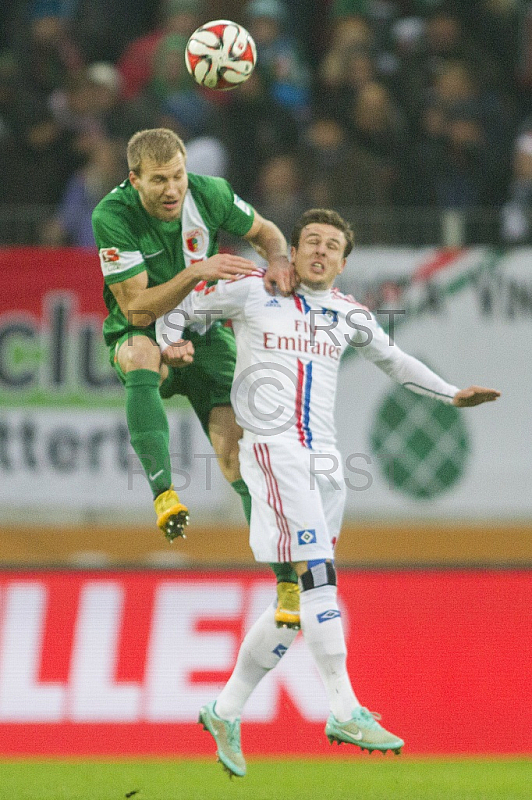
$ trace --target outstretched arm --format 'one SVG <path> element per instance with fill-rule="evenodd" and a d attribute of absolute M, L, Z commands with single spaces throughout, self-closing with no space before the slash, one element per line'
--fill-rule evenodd
<path fill-rule="evenodd" d="M 252 225 L 245 238 L 252 246 L 268 263 L 268 268 L 264 278 L 264 285 L 269 294 L 275 294 L 276 289 L 284 296 L 290 295 L 297 284 L 295 272 L 287 257 L 288 249 L 285 237 L 276 225 L 255 212 L 255 217 Z"/>
<path fill-rule="evenodd" d="M 501 391 L 490 389 L 473 385 L 466 389 L 460 390 L 456 393 L 453 399 L 452 404 L 458 407 L 472 407 L 487 402 L 493 402 L 501 396 Z"/>
<path fill-rule="evenodd" d="M 191 293 L 184 298 L 176 308 L 157 319 L 155 327 L 157 341 L 160 347 L 163 361 L 173 366 L 182 366 L 192 362 L 194 351 L 191 343 L 183 339 L 185 329 L 191 327 L 204 334 L 216 320 L 227 319 L 237 320 L 245 315 L 245 306 L 250 289 L 254 282 L 262 289 L 262 272 L 255 267 L 255 276 L 241 276 L 234 280 L 220 281 L 214 285 L 208 285 L 207 281 L 200 282 Z"/>
<path fill-rule="evenodd" d="M 497 390 L 473 385 L 465 389 L 461 389 L 446 382 L 422 362 L 401 350 L 388 336 L 376 322 L 374 317 L 367 311 L 365 333 L 367 338 L 362 347 L 362 354 L 376 365 L 392 378 L 413 392 L 433 397 L 443 402 L 459 407 L 470 407 L 495 400 L 502 394 Z"/>
<path fill-rule="evenodd" d="M 215 255 L 194 264 L 178 273 L 165 283 L 148 287 L 148 276 L 146 270 L 121 282 L 111 284 L 109 288 L 114 295 L 123 314 L 134 327 L 147 327 L 154 323 L 155 319 L 170 311 L 188 295 L 201 280 L 209 281 L 234 278 L 239 276 L 252 274 L 256 269 L 256 265 L 250 260 L 234 255 L 224 253 Z"/>

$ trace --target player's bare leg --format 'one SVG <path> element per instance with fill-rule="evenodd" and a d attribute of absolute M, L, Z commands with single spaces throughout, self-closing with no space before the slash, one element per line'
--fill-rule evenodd
<path fill-rule="evenodd" d="M 221 472 L 229 483 L 233 483 L 241 478 L 239 462 L 239 448 L 238 443 L 242 435 L 242 428 L 237 424 L 232 407 L 228 405 L 216 406 L 211 410 L 208 423 L 209 435 L 213 449 L 216 454 Z"/>

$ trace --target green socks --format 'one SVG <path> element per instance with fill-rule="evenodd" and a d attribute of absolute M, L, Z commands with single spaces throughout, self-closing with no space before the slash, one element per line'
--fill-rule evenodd
<path fill-rule="evenodd" d="M 160 373 L 144 369 L 129 371 L 125 377 L 126 399 L 126 416 L 132 447 L 139 458 L 144 469 L 154 496 L 170 488 L 172 482 L 169 449 L 169 426 L 163 403 L 159 393 Z"/>
<path fill-rule="evenodd" d="M 243 479 L 239 479 L 231 484 L 233 488 L 240 496 L 243 507 L 246 520 L 249 526 L 251 513 L 251 497 L 247 485 Z M 298 578 L 290 563 L 272 563 L 270 564 L 276 576 L 277 583 L 282 582 L 298 583 Z"/>
<path fill-rule="evenodd" d="M 298 579 L 297 574 L 290 563 L 270 563 L 270 565 L 276 575 L 277 583 L 285 582 L 298 584 Z"/>
<path fill-rule="evenodd" d="M 247 485 L 244 480 L 241 478 L 231 483 L 231 486 L 240 497 L 247 523 L 250 524 L 251 510 L 251 497 Z"/>

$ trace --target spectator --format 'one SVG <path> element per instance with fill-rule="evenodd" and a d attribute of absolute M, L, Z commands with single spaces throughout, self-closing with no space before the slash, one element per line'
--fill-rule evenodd
<path fill-rule="evenodd" d="M 222 142 L 217 137 L 205 135 L 206 136 L 198 136 L 187 140 L 186 144 L 187 148 L 187 166 L 190 172 L 201 175 L 209 175 L 215 177 L 227 178 L 228 166 L 228 158 L 226 149 Z"/>
<path fill-rule="evenodd" d="M 229 102 L 224 115 L 226 125 L 224 139 L 227 148 L 229 161 L 229 179 L 237 192 L 243 196 L 251 196 L 256 190 L 257 175 L 266 161 L 278 154 L 295 153 L 298 143 L 298 126 L 293 118 L 266 90 L 263 77 L 257 69 L 247 81 L 240 86 L 237 91 L 227 93 Z"/>
<path fill-rule="evenodd" d="M 328 20 L 328 2 L 308 2 L 308 0 L 283 0 L 287 16 L 285 29 L 287 33 L 297 44 L 298 50 L 305 63 L 310 65 L 317 64 L 323 57 L 328 38 L 323 34 L 327 30 Z"/>
<path fill-rule="evenodd" d="M 531 243 L 532 221 L 532 118 L 528 118 L 522 125 L 515 142 L 512 170 L 512 178 L 507 200 L 503 208 L 501 233 L 504 241 L 511 244 Z"/>
<path fill-rule="evenodd" d="M 25 91 L 20 82 L 20 75 L 17 63 L 12 53 L 8 51 L 0 52 L 0 144 L 4 153 L 7 146 L 15 145 L 19 137 L 21 118 L 25 106 L 32 105 L 32 95 Z M 11 159 L 7 159 L 10 164 Z"/>
<path fill-rule="evenodd" d="M 379 160 L 362 148 L 355 146 L 349 139 L 345 129 L 335 117 L 329 115 L 316 117 L 307 127 L 300 151 L 300 162 L 304 171 L 306 192 L 308 204 L 317 207 L 340 207 L 356 206 L 360 207 L 388 205 L 390 200 L 388 174 Z"/>
<path fill-rule="evenodd" d="M 500 205 L 506 193 L 510 163 L 509 157 L 513 119 L 512 111 L 503 105 L 497 94 L 481 85 L 472 67 L 466 63 L 459 61 L 448 61 L 436 72 L 431 90 L 426 97 L 426 109 L 429 116 L 439 117 L 440 134 L 445 138 L 456 142 L 457 122 L 468 120 L 477 131 L 474 135 L 471 127 L 468 135 L 469 143 L 468 147 L 472 147 L 474 138 L 478 157 L 482 149 L 482 160 L 488 181 L 482 194 L 484 205 Z"/>
<path fill-rule="evenodd" d="M 306 205 L 297 158 L 291 154 L 280 154 L 272 157 L 264 163 L 258 175 L 253 202 L 261 214 L 269 217 L 281 230 L 287 237 L 290 233 L 293 225 L 305 209 Z"/>
<path fill-rule="evenodd" d="M 422 35 L 416 41 L 417 45 L 410 50 L 403 51 L 400 65 L 396 77 L 396 84 L 400 93 L 398 97 L 400 104 L 406 111 L 412 123 L 418 126 L 423 110 L 423 101 L 429 88 L 433 85 L 439 72 L 450 62 L 466 63 L 478 77 L 479 83 L 486 87 L 500 86 L 501 74 L 496 62 L 492 57 L 482 50 L 466 32 L 459 16 L 444 7 L 437 9 L 426 18 Z"/>
<path fill-rule="evenodd" d="M 158 125 L 172 130 L 185 142 L 187 150 L 187 168 L 191 173 L 228 178 L 228 151 L 219 132 L 224 124 L 220 110 L 208 102 L 203 96 L 192 91 L 182 91 L 173 95 L 166 101 L 158 118 Z"/>
<path fill-rule="evenodd" d="M 16 19 L 18 8 L 16 4 L 1 3 L 0 6 L 0 53 L 9 49 L 13 46 L 14 38 L 14 31 L 16 27 Z"/>
<path fill-rule="evenodd" d="M 36 100 L 21 82 L 20 73 L 16 59 L 9 51 L 4 51 L 0 57 L 0 145 L 2 156 L 2 183 L 4 195 L 12 203 L 29 202 L 28 178 L 35 164 L 35 159 L 27 142 L 28 126 L 32 123 Z"/>
<path fill-rule="evenodd" d="M 378 160 L 387 173 L 391 202 L 400 205 L 409 205 L 413 202 L 412 185 L 414 178 L 414 167 L 411 148 L 411 141 L 403 114 L 393 101 L 390 92 L 382 82 L 371 81 L 362 87 L 349 109 L 348 118 L 349 130 L 354 143 Z"/>
<path fill-rule="evenodd" d="M 98 61 L 110 61 L 115 63 L 126 46 L 133 40 L 153 25 L 155 13 L 155 1 L 131 2 L 131 0 L 67 0 L 67 5 L 74 9 L 71 18 L 71 28 L 72 34 L 87 63 Z"/>
<path fill-rule="evenodd" d="M 528 87 L 526 38 L 518 36 L 519 6 L 518 0 L 470 0 L 466 3 L 434 0 L 328 0 L 312 10 L 306 0 L 227 0 L 226 5 L 202 0 L 153 0 L 140 4 L 119 0 L 113 5 L 101 0 L 13 0 L 0 14 L 6 24 L 1 41 L 16 62 L 11 74 L 0 62 L 0 141 L 3 147 L 6 196 L 15 203 L 59 203 L 69 179 L 89 154 L 91 136 L 127 139 L 137 129 L 163 125 L 176 130 L 187 142 L 195 170 L 227 176 L 239 194 L 255 197 L 260 194 L 256 176 L 276 174 L 275 160 L 263 173 L 263 166 L 278 156 L 287 169 L 287 180 L 292 186 L 292 156 L 305 157 L 305 189 L 323 205 L 368 203 L 370 207 L 426 203 L 437 208 L 456 202 L 469 209 L 473 202 L 504 209 L 517 230 L 517 210 L 529 193 L 521 161 L 526 161 L 526 131 L 516 136 L 519 121 L 531 113 Z M 220 15 L 244 23 L 258 40 L 259 60 L 255 74 L 235 92 L 209 92 L 195 85 L 183 68 L 184 41 L 199 24 Z M 345 158 L 365 176 L 350 185 L 339 167 L 335 184 L 322 177 L 322 159 L 345 165 Z M 321 125 L 321 116 L 347 127 L 351 142 L 334 145 L 335 125 Z M 520 234 L 508 232 L 503 237 L 520 241 Z M 327 142 L 322 149 L 313 138 Z M 32 174 L 33 186 L 23 177 Z"/>
<path fill-rule="evenodd" d="M 317 70 L 317 90 L 315 103 L 325 106 L 331 113 L 335 113 L 355 98 L 361 86 L 370 81 L 378 79 L 377 67 L 373 57 L 375 41 L 370 24 L 363 18 L 355 15 L 334 20 L 330 44 Z"/>
<path fill-rule="evenodd" d="M 64 84 L 66 80 L 83 68 L 84 59 L 71 34 L 68 12 L 68 3 L 64 0 L 34 0 L 29 6 L 29 37 L 19 44 L 17 55 L 28 89 L 45 95 Z"/>
<path fill-rule="evenodd" d="M 331 13 L 341 18 L 347 15 L 353 15 L 368 16 L 371 11 L 372 0 L 332 0 L 331 5 Z"/>
<path fill-rule="evenodd" d="M 86 135 L 90 137 L 94 136 L 103 135 L 104 131 L 103 123 L 100 117 L 98 103 L 98 92 L 94 92 L 94 86 L 86 70 L 81 70 L 69 76 L 64 85 L 55 89 L 48 99 L 47 104 L 54 122 L 60 128 L 82 136 Z"/>
<path fill-rule="evenodd" d="M 348 77 L 346 63 L 352 53 L 364 53 L 369 54 L 374 49 L 375 43 L 373 32 L 367 20 L 359 16 L 348 16 L 333 20 L 329 45 L 319 68 L 322 84 L 327 88 L 337 89 L 345 83 Z"/>
<path fill-rule="evenodd" d="M 186 69 L 184 56 L 187 38 L 179 34 L 170 34 L 161 39 L 154 53 L 151 81 L 148 86 L 147 95 L 152 102 L 158 103 L 161 114 L 169 114 L 174 120 L 175 124 L 170 126 L 188 141 L 192 137 L 222 129 L 223 108 L 228 101 L 225 97 L 225 93 L 215 92 L 204 89 L 194 82 Z"/>
<path fill-rule="evenodd" d="M 141 94 L 147 87 L 153 75 L 154 61 L 158 46 L 165 37 L 173 35 L 188 38 L 195 29 L 201 24 L 204 5 L 201 0 L 162 0 L 161 7 L 161 23 L 157 28 L 134 40 L 125 48 L 118 61 L 117 65 L 122 77 L 122 92 L 124 99 L 128 100 Z"/>
<path fill-rule="evenodd" d="M 150 92 L 162 102 L 179 92 L 189 90 L 191 85 L 190 77 L 186 69 L 184 57 L 187 37 L 179 34 L 168 34 L 160 40 L 153 55 L 151 76 L 148 86 Z"/>
<path fill-rule="evenodd" d="M 91 216 L 96 204 L 122 180 L 127 171 L 127 165 L 121 157 L 123 150 L 123 144 L 104 138 L 92 138 L 92 146 L 86 164 L 74 173 L 69 180 L 55 216 L 46 222 L 41 233 L 41 243 L 48 245 L 68 245 L 84 247 L 94 247 L 94 239 L 91 222 Z"/>
<path fill-rule="evenodd" d="M 498 87 L 513 94 L 516 90 L 516 76 L 519 72 L 520 49 L 527 46 L 527 27 L 524 21 L 527 3 L 523 3 L 519 0 L 468 0 L 468 3 L 460 3 L 457 7 L 466 27 L 471 33 L 472 38 L 497 62 L 500 79 Z"/>
<path fill-rule="evenodd" d="M 122 139 L 124 146 L 137 129 L 150 127 L 160 112 L 159 104 L 146 93 L 140 95 L 127 101 L 123 99 L 121 92 L 122 79 L 119 70 L 110 62 L 94 62 L 87 67 L 86 74 L 94 104 L 94 113 L 101 123 L 105 135 L 114 139 Z"/>
<path fill-rule="evenodd" d="M 45 96 L 29 91 L 24 83 L 19 82 L 17 75 L 13 75 L 5 85 L 2 114 L 7 123 L 9 140 L 2 152 L 6 164 L 4 190 L 8 192 L 9 202 L 23 204 L 54 204 L 59 201 L 70 175 L 80 164 L 82 160 L 76 146 L 76 133 L 57 120 L 51 112 Z"/>
<path fill-rule="evenodd" d="M 330 9 L 330 17 L 341 25 L 351 19 L 357 18 L 365 21 L 370 26 L 372 33 L 374 56 L 379 65 L 379 71 L 388 71 L 395 68 L 395 61 L 390 50 L 393 27 L 399 15 L 418 13 L 416 0 L 412 3 L 390 0 L 376 2 L 372 0 L 334 0 Z"/>
<path fill-rule="evenodd" d="M 265 80 L 265 84 L 274 100 L 291 112 L 299 121 L 304 120 L 310 101 L 310 70 L 299 53 L 295 41 L 286 34 L 286 10 L 281 0 L 252 0 L 245 7 L 245 14 L 248 20 L 248 28 L 257 45 L 258 61 L 257 68 Z"/>
<path fill-rule="evenodd" d="M 138 128 L 150 126 L 159 113 L 159 102 L 147 96 L 140 96 L 127 102 L 122 99 L 120 93 L 121 77 L 115 66 L 107 62 L 96 62 L 69 78 L 64 87 L 56 89 L 51 95 L 48 101 L 48 107 L 52 118 L 57 126 L 74 134 L 77 149 L 83 154 L 87 148 L 90 153 L 93 137 L 122 139 L 124 147 L 130 137 Z"/>
<path fill-rule="evenodd" d="M 477 213 L 479 209 L 485 209 L 493 203 L 494 188 L 497 184 L 494 161 L 485 137 L 482 124 L 473 106 L 465 104 L 454 108 L 444 115 L 438 114 L 428 118 L 427 134 L 422 140 L 418 151 L 419 175 L 419 204 L 444 210 L 452 210 L 459 213 L 462 230 L 459 237 L 464 242 L 479 243 L 493 240 L 497 235 L 497 226 L 489 214 Z"/>

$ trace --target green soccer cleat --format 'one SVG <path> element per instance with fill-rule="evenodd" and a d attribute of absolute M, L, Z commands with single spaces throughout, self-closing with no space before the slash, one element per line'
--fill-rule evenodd
<path fill-rule="evenodd" d="M 175 538 L 179 537 L 186 538 L 184 531 L 189 521 L 189 516 L 188 509 L 181 503 L 177 494 L 172 487 L 166 491 L 157 496 L 154 501 L 154 505 L 157 516 L 157 524 L 160 529 L 165 535 L 169 542 L 173 542 Z"/>
<path fill-rule="evenodd" d="M 240 717 L 233 722 L 221 719 L 215 712 L 215 700 L 200 709 L 198 722 L 203 724 L 203 728 L 209 732 L 216 742 L 218 759 L 230 776 L 243 777 L 246 773 L 246 764 L 240 747 Z"/>
<path fill-rule="evenodd" d="M 398 756 L 404 745 L 404 741 L 382 727 L 378 722 L 380 715 L 374 712 L 369 712 L 367 708 L 359 707 L 354 711 L 350 720 L 341 723 L 331 714 L 326 722 L 325 732 L 331 744 L 335 741 L 339 744 L 346 743 L 353 744 L 370 752 L 378 750 L 384 753 L 391 749 Z"/>

